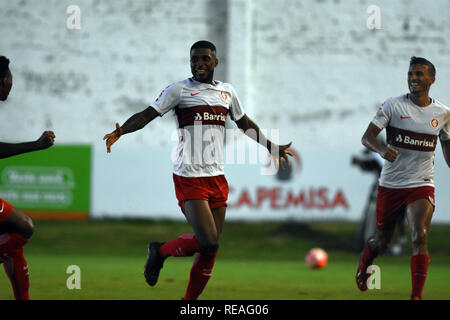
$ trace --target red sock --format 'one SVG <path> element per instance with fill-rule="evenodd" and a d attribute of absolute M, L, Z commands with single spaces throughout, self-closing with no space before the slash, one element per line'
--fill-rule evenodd
<path fill-rule="evenodd" d="M 217 252 L 200 252 L 196 257 L 192 266 L 190 274 L 190 278 L 187 290 L 183 300 L 196 300 L 201 293 L 204 289 L 211 275 L 217 253 Z"/>
<path fill-rule="evenodd" d="M 8 253 L 11 250 L 21 248 L 30 240 L 16 233 L 5 233 L 0 235 L 0 254 L 4 253 Z"/>
<path fill-rule="evenodd" d="M 368 266 L 372 265 L 374 258 L 375 260 L 376 255 L 370 248 L 368 243 L 367 243 L 363 252 L 360 259 L 360 267 L 364 267 L 365 265 L 365 268 L 370 267 Z"/>
<path fill-rule="evenodd" d="M 165 258 L 169 256 L 181 257 L 186 256 L 191 256 L 195 253 L 200 251 L 201 247 L 198 241 L 193 234 L 184 234 L 173 240 L 165 243 L 160 247 L 160 254 Z"/>
<path fill-rule="evenodd" d="M 24 256 L 22 246 L 21 248 L 10 250 L 7 254 L 8 257 L 3 263 L 5 271 L 11 282 L 14 294 L 16 300 L 29 300 L 29 275 L 27 263 Z"/>
<path fill-rule="evenodd" d="M 428 267 L 430 262 L 430 257 L 426 254 L 420 254 L 411 257 L 411 267 L 412 287 L 412 291 L 411 298 L 416 297 L 421 299 L 424 286 L 427 274 Z"/>
<path fill-rule="evenodd" d="M 4 233 L 0 235 L 0 254 L 3 253 L 7 253 L 11 250 L 13 250 L 21 248 L 28 242 L 28 239 L 24 237 L 17 233 Z"/>

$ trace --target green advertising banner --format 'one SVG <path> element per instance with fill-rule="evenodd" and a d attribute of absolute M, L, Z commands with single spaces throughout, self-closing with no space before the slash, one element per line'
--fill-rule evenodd
<path fill-rule="evenodd" d="M 4 199 L 20 210 L 34 218 L 61 219 L 86 219 L 89 213 L 90 201 L 91 157 L 91 146 L 85 145 L 56 145 L 48 149 L 24 154 L 0 160 L 0 197 Z"/>

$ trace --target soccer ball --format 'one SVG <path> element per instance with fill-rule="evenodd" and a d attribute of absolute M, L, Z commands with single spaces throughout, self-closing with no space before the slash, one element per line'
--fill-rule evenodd
<path fill-rule="evenodd" d="M 315 269 L 319 269 L 324 268 L 327 264 L 328 260 L 328 256 L 326 252 L 323 249 L 319 248 L 312 248 L 306 256 L 306 264 L 311 268 Z"/>

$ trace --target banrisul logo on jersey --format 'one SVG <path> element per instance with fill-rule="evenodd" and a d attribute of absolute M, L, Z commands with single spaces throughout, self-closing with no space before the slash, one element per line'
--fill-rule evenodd
<path fill-rule="evenodd" d="M 387 129 L 387 139 L 388 143 L 394 146 L 398 147 L 412 150 L 429 152 L 435 150 L 436 146 L 437 139 L 437 135 L 419 133 L 389 126 Z"/>
<path fill-rule="evenodd" d="M 175 111 L 178 120 L 179 128 L 183 128 L 189 126 L 193 126 L 196 122 L 200 122 L 204 125 L 214 125 L 225 126 L 226 119 L 228 114 L 228 108 L 221 106 L 215 106 L 206 105 L 202 106 L 198 106 L 187 108 L 176 108 Z"/>
<path fill-rule="evenodd" d="M 64 146 L 58 145 L 45 150 L 24 154 L 18 157 L 3 159 L 0 163 L 0 197 L 9 202 L 14 206 L 35 218 L 83 219 L 88 218 L 90 199 L 91 146 Z"/>
<path fill-rule="evenodd" d="M 208 121 L 206 120 L 216 121 L 220 121 L 225 122 L 226 120 L 226 115 L 221 113 L 222 114 L 215 114 L 207 112 L 204 112 L 203 115 L 203 120 Z"/>

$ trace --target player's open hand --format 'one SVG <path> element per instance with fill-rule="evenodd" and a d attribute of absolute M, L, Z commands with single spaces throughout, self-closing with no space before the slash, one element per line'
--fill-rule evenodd
<path fill-rule="evenodd" d="M 284 169 L 284 167 L 282 159 L 286 160 L 287 165 L 290 166 L 290 163 L 288 155 L 292 157 L 295 155 L 288 149 L 291 147 L 292 143 L 291 141 L 289 144 L 285 145 L 276 146 L 276 148 L 272 147 L 271 151 L 272 155 L 273 156 L 275 161 L 278 162 L 281 169 Z M 276 153 L 278 148 L 278 156 Z"/>
<path fill-rule="evenodd" d="M 104 136 L 103 140 L 106 140 L 107 153 L 110 153 L 112 144 L 113 144 L 119 139 L 122 134 L 122 130 L 119 124 L 120 123 L 116 123 L 116 130 Z"/>
<path fill-rule="evenodd" d="M 40 149 L 46 149 L 50 147 L 54 144 L 55 135 L 53 131 L 44 131 L 43 133 L 37 141 L 38 145 L 39 145 Z"/>
<path fill-rule="evenodd" d="M 397 159 L 398 153 L 398 151 L 392 148 L 388 147 L 387 147 L 385 152 L 382 155 L 383 158 L 391 162 L 393 162 Z"/>

